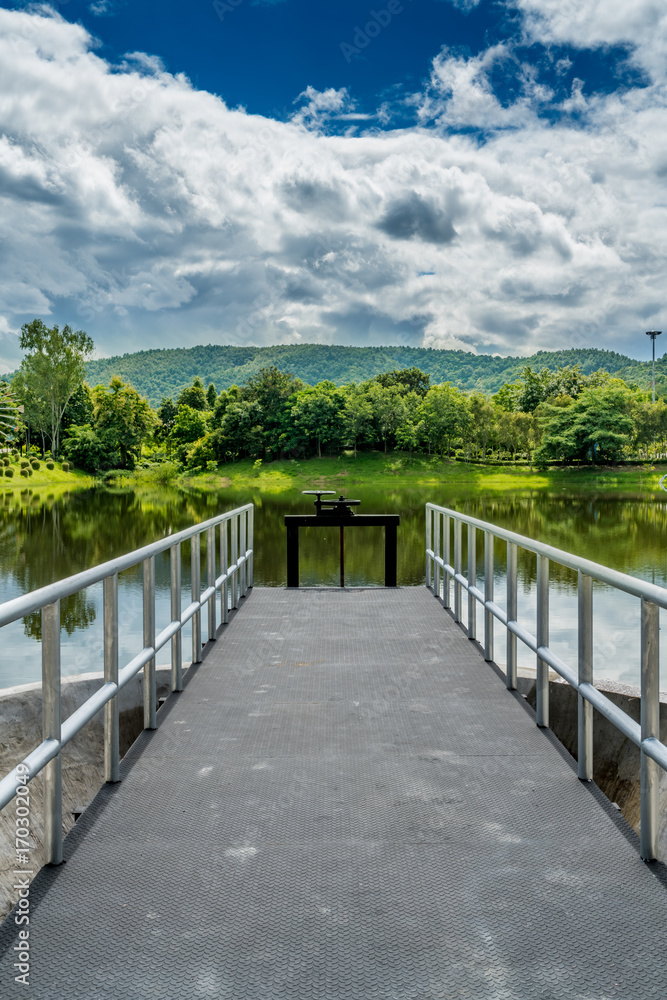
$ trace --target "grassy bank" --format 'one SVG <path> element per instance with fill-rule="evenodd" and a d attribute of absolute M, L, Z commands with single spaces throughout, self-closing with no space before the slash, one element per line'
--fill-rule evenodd
<path fill-rule="evenodd" d="M 72 468 L 66 473 L 56 464 L 53 470 L 47 469 L 45 464 L 41 463 L 40 469 L 32 470 L 32 475 L 25 477 L 21 476 L 17 465 L 13 466 L 15 473 L 12 478 L 0 477 L 0 492 L 24 492 L 31 490 L 49 488 L 53 487 L 62 490 L 70 489 L 74 490 L 91 487 L 95 481 L 90 475 Z"/>
<path fill-rule="evenodd" d="M 404 454 L 372 452 L 337 456 L 296 461 L 277 461 L 256 466 L 251 459 L 220 466 L 216 473 L 182 474 L 174 478 L 174 485 L 210 489 L 229 487 L 236 489 L 250 488 L 270 493 L 312 488 L 335 489 L 348 494 L 353 487 L 429 486 L 446 484 L 458 489 L 473 488 L 493 492 L 566 490 L 570 487 L 575 491 L 660 494 L 659 480 L 667 471 L 667 464 L 584 468 L 553 468 L 543 471 L 520 467 L 485 466 L 422 456 L 410 457 Z"/>

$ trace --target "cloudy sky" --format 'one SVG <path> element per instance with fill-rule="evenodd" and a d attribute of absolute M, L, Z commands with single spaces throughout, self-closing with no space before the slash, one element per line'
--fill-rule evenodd
<path fill-rule="evenodd" d="M 380 0 L 374 6 L 359 0 L 70 0 L 49 6 L 0 0 L 0 369 L 13 368 L 19 360 L 18 331 L 33 317 L 88 330 L 101 356 L 152 347 L 221 343 L 262 345 L 277 343 L 398 344 L 524 355 L 540 348 L 604 347 L 646 359 L 651 351 L 644 331 L 662 326 L 667 285 L 667 5 L 661 0 Z"/>

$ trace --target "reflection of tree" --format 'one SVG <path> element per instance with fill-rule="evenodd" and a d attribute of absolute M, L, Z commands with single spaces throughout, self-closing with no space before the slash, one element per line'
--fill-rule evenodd
<path fill-rule="evenodd" d="M 95 621 L 96 615 L 95 605 L 87 597 L 85 591 L 81 591 L 62 600 L 60 609 L 61 619 L 61 627 L 71 636 L 77 629 L 85 629 Z M 42 635 L 41 626 L 41 612 L 35 612 L 23 618 L 24 626 L 24 634 L 41 642 Z"/>
<path fill-rule="evenodd" d="M 252 495 L 251 491 L 179 491 L 157 486 L 125 490 L 91 490 L 39 501 L 36 494 L 5 494 L 0 505 L 0 572 L 22 592 L 34 590 L 252 500 L 256 501 L 255 528 L 255 582 L 261 585 L 285 585 L 285 514 L 313 511 L 312 503 L 298 492 Z M 485 494 L 482 480 L 456 492 L 444 486 L 376 488 L 337 484 L 347 493 L 362 500 L 362 512 L 401 513 L 398 556 L 399 583 L 417 585 L 424 579 L 424 503 L 428 499 L 617 569 L 644 576 L 655 567 L 657 583 L 667 579 L 667 504 L 651 499 L 566 493 Z M 383 583 L 383 532 L 356 529 L 345 534 L 351 581 Z M 315 530 L 304 541 L 304 570 L 313 582 L 336 581 L 337 542 Z M 70 634 L 93 623 L 96 603 L 84 592 L 62 602 L 62 627 Z M 519 572 L 522 585 L 527 588 L 535 583 L 536 557 L 519 551 Z M 551 568 L 551 580 L 569 589 L 573 586 L 574 574 L 554 564 Z M 40 615 L 26 618 L 25 634 L 40 639 Z M 189 572 L 190 545 L 182 545 L 184 586 Z M 505 546 L 497 541 L 495 551 L 497 568 L 504 567 Z M 478 531 L 478 572 L 483 570 L 483 535 Z M 202 540 L 202 573 L 205 580 L 205 544 Z M 467 563 L 465 530 L 463 564 Z"/>

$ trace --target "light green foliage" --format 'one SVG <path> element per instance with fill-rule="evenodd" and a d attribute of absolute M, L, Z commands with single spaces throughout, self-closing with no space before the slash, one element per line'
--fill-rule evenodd
<path fill-rule="evenodd" d="M 535 454 L 538 460 L 548 459 L 590 461 L 614 461 L 619 459 L 631 443 L 633 432 L 633 422 L 631 416 L 632 394 L 622 382 L 616 380 L 606 386 L 584 390 L 569 405 L 559 406 L 543 404 L 540 410 L 539 418 L 543 426 L 542 444 Z"/>
<path fill-rule="evenodd" d="M 119 452 L 120 462 L 118 467 L 131 469 L 140 455 L 142 442 L 148 435 L 155 423 L 155 415 L 150 406 L 133 387 L 124 382 L 119 378 L 113 377 L 108 389 L 104 386 L 97 386 L 93 391 L 94 415 L 94 429 L 108 447 Z"/>
<path fill-rule="evenodd" d="M 177 399 L 177 406 L 188 406 L 194 410 L 204 411 L 210 408 L 208 402 L 206 392 L 202 380 L 198 377 L 194 377 L 192 385 L 182 390 Z"/>
<path fill-rule="evenodd" d="M 434 450 L 444 454 L 445 446 L 449 457 L 451 453 L 452 442 L 457 438 L 466 434 L 470 429 L 472 421 L 467 398 L 460 390 L 447 383 L 429 390 L 420 408 L 420 412 L 429 446 L 429 451 Z"/>
<path fill-rule="evenodd" d="M 332 382 L 323 381 L 311 389 L 304 389 L 296 393 L 291 411 L 291 418 L 296 435 L 305 443 L 311 440 L 316 442 L 318 457 L 322 458 L 322 448 L 333 449 L 339 443 L 341 436 L 341 421 L 340 416 L 344 406 L 344 395 Z"/>
<path fill-rule="evenodd" d="M 53 456 L 59 455 L 61 425 L 65 409 L 72 396 L 85 379 L 85 359 L 93 352 L 93 341 L 84 331 L 73 331 L 67 324 L 61 331 L 58 326 L 47 328 L 43 321 L 36 319 L 22 327 L 20 342 L 21 349 L 26 352 L 19 371 L 15 377 L 13 387 L 25 407 L 24 418 L 26 422 L 34 421 L 36 430 L 43 434 L 48 431 Z"/>

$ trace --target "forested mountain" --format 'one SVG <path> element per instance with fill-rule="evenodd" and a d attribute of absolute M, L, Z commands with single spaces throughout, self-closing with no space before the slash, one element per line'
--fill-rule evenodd
<path fill-rule="evenodd" d="M 305 344 L 264 347 L 245 347 L 214 345 L 177 349 L 157 349 L 87 362 L 87 379 L 90 385 L 108 384 L 114 374 L 129 382 L 155 406 L 165 395 L 174 397 L 198 375 L 206 385 L 212 381 L 219 391 L 233 384 L 243 384 L 261 368 L 273 365 L 284 371 L 289 371 L 311 386 L 327 378 L 338 385 L 366 380 L 388 370 L 417 367 L 430 375 L 432 385 L 449 381 L 461 389 L 493 393 L 504 383 L 516 379 L 526 365 L 536 369 L 547 367 L 552 370 L 567 365 L 580 364 L 585 374 L 602 369 L 646 388 L 650 382 L 651 363 L 637 361 L 612 351 L 593 349 L 577 349 L 549 352 L 543 351 L 527 358 L 480 355 L 459 351 L 404 347 L 357 347 Z M 658 387 L 667 386 L 667 360 L 662 358 L 656 363 Z"/>

